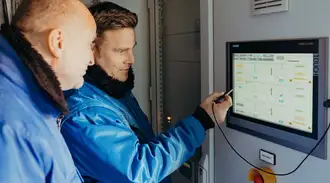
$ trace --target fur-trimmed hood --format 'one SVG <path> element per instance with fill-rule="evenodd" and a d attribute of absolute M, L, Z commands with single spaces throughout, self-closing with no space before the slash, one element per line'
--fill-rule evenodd
<path fill-rule="evenodd" d="M 14 49 L 22 61 L 29 69 L 33 74 L 38 83 L 43 90 L 47 93 L 54 103 L 64 114 L 68 113 L 67 103 L 66 103 L 63 92 L 60 86 L 60 84 L 54 72 L 51 67 L 47 64 L 39 53 L 33 48 L 31 44 L 24 36 L 19 28 L 14 26 L 2 25 L 1 30 L 2 35 L 6 38 L 9 43 Z"/>
<path fill-rule="evenodd" d="M 85 76 L 85 81 L 88 82 L 93 85 L 102 90 L 106 93 L 112 97 L 119 99 L 123 97 L 134 88 L 134 76 L 133 69 L 131 68 L 129 69 L 128 78 L 125 82 L 122 82 L 109 76 L 100 66 L 96 65 L 89 67 Z"/>

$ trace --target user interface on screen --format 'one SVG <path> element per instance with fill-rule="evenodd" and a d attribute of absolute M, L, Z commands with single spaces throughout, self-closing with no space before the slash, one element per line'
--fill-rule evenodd
<path fill-rule="evenodd" d="M 233 85 L 235 89 L 233 93 L 233 112 L 237 114 L 256 119 L 311 133 L 312 133 L 313 121 L 313 54 L 293 53 L 295 54 L 282 53 L 271 54 L 269 53 L 235 53 L 232 55 L 233 61 Z"/>

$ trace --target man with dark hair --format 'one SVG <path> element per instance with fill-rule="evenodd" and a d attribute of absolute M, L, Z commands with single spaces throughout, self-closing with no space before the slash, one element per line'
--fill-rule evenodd
<path fill-rule="evenodd" d="M 89 65 L 93 65 L 94 61 L 91 47 L 96 34 L 96 26 L 93 17 L 85 6 L 78 0 L 23 0 L 13 19 L 12 25 L 2 25 L 0 37 L 0 164 L 0 183 L 81 183 L 82 179 L 75 166 L 68 148 L 60 132 L 61 117 L 57 118 L 58 114 L 68 114 L 68 109 L 62 90 L 82 87 L 84 81 L 83 77 Z"/>
<path fill-rule="evenodd" d="M 71 114 L 65 117 L 61 131 L 73 156 L 75 163 L 87 182 L 122 183 L 134 182 L 143 183 L 170 182 L 169 175 L 179 167 L 193 155 L 195 151 L 202 143 L 205 138 L 206 130 L 215 126 L 211 118 L 213 101 L 222 94 L 214 93 L 205 99 L 192 115 L 178 122 L 174 128 L 158 136 L 154 134 L 148 120 L 131 91 L 134 85 L 134 75 L 131 67 L 134 62 L 133 49 L 136 45 L 135 30 L 138 21 L 137 15 L 124 8 L 109 2 L 105 2 L 89 7 L 97 25 L 97 37 L 95 43 L 94 57 L 96 65 L 89 68 L 85 77 L 85 83 L 83 87 L 77 90 L 72 90 L 66 93 Z M 227 96 L 224 102 L 219 104 L 214 104 L 214 111 L 219 122 L 223 122 L 227 111 L 231 104 L 231 98 Z"/>

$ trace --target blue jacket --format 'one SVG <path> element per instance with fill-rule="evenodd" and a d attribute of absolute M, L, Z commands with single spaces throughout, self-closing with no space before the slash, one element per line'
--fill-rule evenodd
<path fill-rule="evenodd" d="M 175 128 L 170 129 L 169 131 L 158 136 L 154 135 L 150 124 L 147 118 L 140 108 L 138 103 L 131 92 L 127 92 L 120 100 L 109 95 L 102 90 L 89 83 L 86 82 L 82 88 L 67 93 L 70 112 L 63 120 L 61 131 L 69 147 L 76 165 L 83 176 L 87 176 L 104 183 L 126 183 L 130 182 L 141 183 L 157 183 L 165 179 L 164 182 L 170 182 L 169 175 L 178 168 L 193 155 L 195 151 L 202 143 L 205 137 L 205 130 L 199 121 L 194 116 L 189 116 L 176 124 Z"/>
<path fill-rule="evenodd" d="M 54 103 L 44 90 L 42 90 L 32 73 L 19 57 L 13 48 L 23 51 L 19 54 L 26 58 L 33 57 L 34 52 L 26 40 L 23 40 L 21 35 L 17 34 L 13 31 L 3 27 L 1 31 L 5 31 L 7 36 L 12 40 L 11 44 L 4 38 L 4 34 L 0 35 L 0 100 L 2 105 L 0 105 L 0 183 L 46 183 L 81 183 L 82 179 L 75 166 L 66 144 L 59 130 L 57 123 L 57 117 L 61 112 L 59 109 L 54 107 Z M 31 65 L 36 61 L 32 59 L 27 60 Z M 30 55 L 23 54 L 26 50 Z M 17 44 L 12 48 L 13 42 Z"/>

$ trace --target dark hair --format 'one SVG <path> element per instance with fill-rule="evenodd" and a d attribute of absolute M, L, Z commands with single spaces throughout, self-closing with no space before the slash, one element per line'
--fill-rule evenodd
<path fill-rule="evenodd" d="M 138 20 L 138 18 L 136 14 L 123 7 L 111 2 L 102 2 L 93 5 L 89 7 L 89 10 L 93 16 L 95 20 L 97 27 L 97 33 L 98 37 L 102 35 L 106 30 L 114 30 L 122 28 L 133 28 L 133 29 L 137 26 Z"/>

